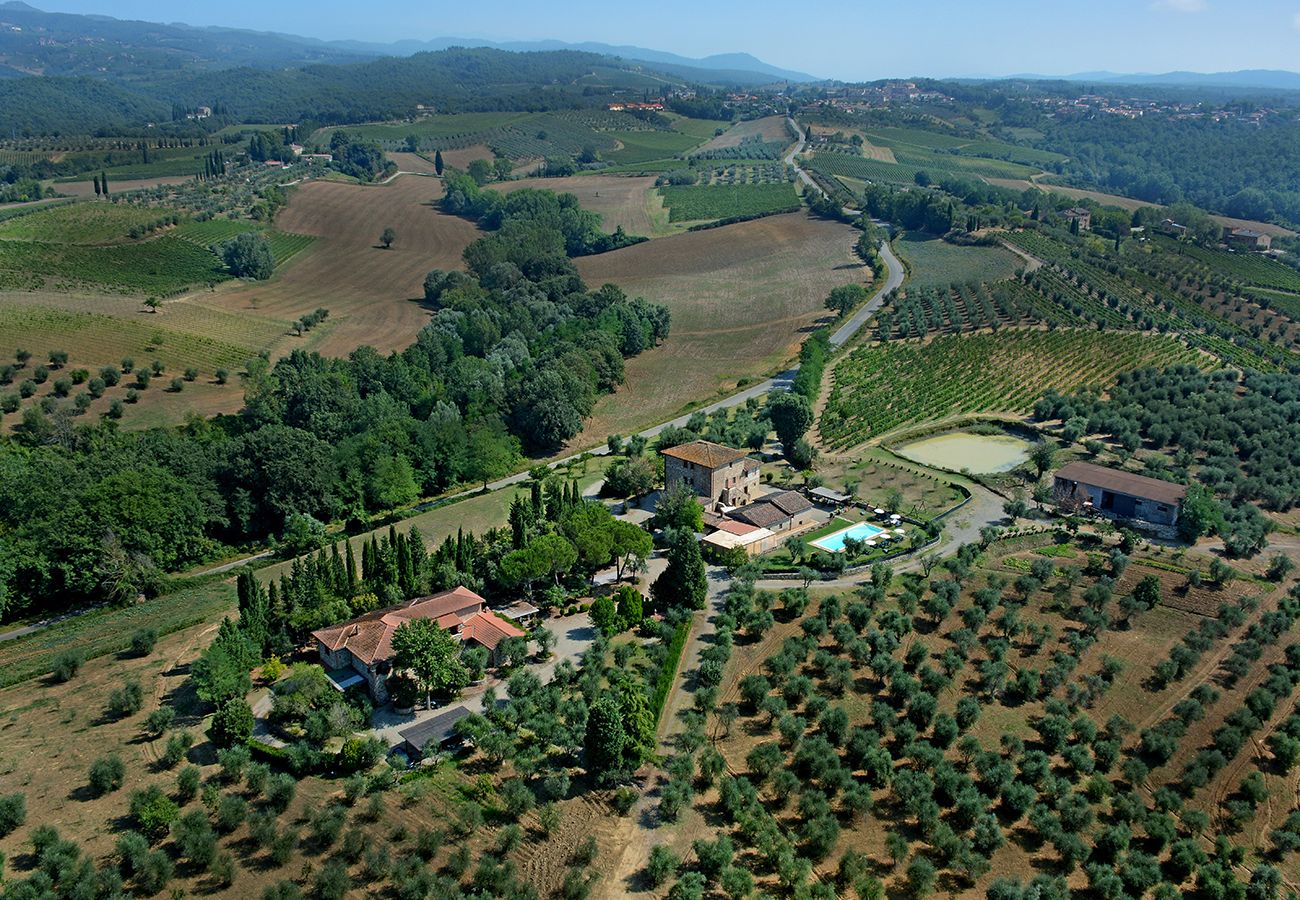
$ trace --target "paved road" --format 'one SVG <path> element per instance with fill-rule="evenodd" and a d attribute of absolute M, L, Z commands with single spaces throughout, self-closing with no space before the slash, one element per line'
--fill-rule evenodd
<path fill-rule="evenodd" d="M 836 330 L 829 340 L 832 348 L 838 348 L 844 344 L 858 332 L 883 304 L 885 295 L 901 286 L 905 274 L 903 265 L 894 254 L 888 242 L 881 242 L 880 255 L 887 265 L 887 274 L 885 282 L 868 301 Z"/>

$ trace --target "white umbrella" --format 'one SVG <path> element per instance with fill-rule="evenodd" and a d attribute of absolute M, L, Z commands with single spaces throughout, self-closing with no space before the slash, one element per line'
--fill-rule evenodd
<path fill-rule="evenodd" d="M 873 512 L 877 515 L 883 515 L 885 514 L 885 510 L 881 508 L 876 508 Z"/>
<path fill-rule="evenodd" d="M 901 535 L 905 534 L 905 529 L 901 528 L 894 528 L 894 534 Z"/>
<path fill-rule="evenodd" d="M 877 542 L 874 540 L 867 540 L 864 542 L 864 546 L 873 547 L 877 546 Z"/>
<path fill-rule="evenodd" d="M 901 520 L 901 514 L 894 513 L 889 516 L 890 519 L 896 521 Z"/>

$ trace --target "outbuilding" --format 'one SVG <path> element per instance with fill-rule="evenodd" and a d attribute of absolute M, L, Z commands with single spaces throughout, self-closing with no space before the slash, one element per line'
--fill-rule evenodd
<path fill-rule="evenodd" d="M 1180 505 L 1187 490 L 1186 486 L 1112 468 L 1080 462 L 1071 462 L 1057 471 L 1054 478 L 1054 499 L 1059 508 L 1075 512 L 1087 512 L 1115 519 L 1128 519 L 1171 530 L 1177 523 Z"/>

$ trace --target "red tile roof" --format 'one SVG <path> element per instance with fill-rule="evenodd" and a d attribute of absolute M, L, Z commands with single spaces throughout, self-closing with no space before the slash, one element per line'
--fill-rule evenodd
<path fill-rule="evenodd" d="M 514 625 L 489 612 L 480 611 L 466 619 L 462 625 L 460 633 L 462 640 L 473 640 L 490 650 L 495 650 L 502 641 L 509 637 L 524 637 L 525 633 Z"/>
<path fill-rule="evenodd" d="M 317 630 L 311 635 L 319 644 L 331 651 L 346 649 L 357 659 L 368 665 L 393 657 L 391 642 L 393 633 L 404 623 L 418 619 L 434 619 L 440 627 L 451 630 L 486 608 L 486 601 L 476 593 L 464 587 L 457 588 L 387 608 L 372 611 L 349 621 Z"/>

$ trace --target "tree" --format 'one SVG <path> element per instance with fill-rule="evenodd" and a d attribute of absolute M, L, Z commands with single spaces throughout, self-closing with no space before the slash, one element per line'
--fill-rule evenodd
<path fill-rule="evenodd" d="M 703 531 L 703 507 L 692 488 L 684 483 L 678 483 L 662 491 L 658 497 L 653 523 L 655 527 L 664 529 L 673 528 L 687 529 L 693 532 Z"/>
<path fill-rule="evenodd" d="M 222 245 L 222 259 L 235 277 L 263 280 L 270 278 L 273 273 L 275 264 L 270 245 L 265 236 L 257 232 L 244 232 Z"/>
<path fill-rule="evenodd" d="M 593 775 L 600 777 L 621 769 L 624 751 L 629 739 L 623 725 L 622 713 L 616 698 L 602 695 L 589 709 L 584 747 L 586 767 Z"/>
<path fill-rule="evenodd" d="M 94 760 L 89 771 L 89 784 L 92 790 L 96 795 L 101 796 L 118 789 L 122 786 L 125 775 L 125 766 L 120 756 L 115 753 Z"/>
<path fill-rule="evenodd" d="M 1053 442 L 1046 437 L 1036 442 L 1030 451 L 1029 458 L 1035 469 L 1039 479 L 1054 466 L 1056 454 L 1056 448 Z"/>
<path fill-rule="evenodd" d="M 451 634 L 428 618 L 408 621 L 397 628 L 393 635 L 392 645 L 395 652 L 394 669 L 410 671 L 426 693 L 426 708 L 432 708 L 432 693 L 460 688 L 468 683 L 468 674 L 459 658 L 459 644 Z"/>
<path fill-rule="evenodd" d="M 26 822 L 26 808 L 25 795 L 18 793 L 0 795 L 0 836 L 4 838 Z"/>
<path fill-rule="evenodd" d="M 836 312 L 841 318 L 845 316 L 854 308 L 866 299 L 867 293 L 863 286 L 856 284 L 851 284 L 834 288 L 824 301 L 825 308 Z"/>
<path fill-rule="evenodd" d="M 674 529 L 668 534 L 667 566 L 651 586 L 651 598 L 661 611 L 676 609 L 696 610 L 705 608 L 708 590 L 708 581 L 705 567 L 698 543 L 693 533 L 684 529 Z"/>
<path fill-rule="evenodd" d="M 254 727 L 254 717 L 251 707 L 241 698 L 232 698 L 223 703 L 216 711 L 209 730 L 209 734 L 214 744 L 219 747 L 232 747 L 246 743 L 252 735 Z"/>
<path fill-rule="evenodd" d="M 440 150 L 435 150 L 435 154 L 434 161 L 435 171 L 438 176 L 442 176 L 444 169 L 444 161 Z"/>
<path fill-rule="evenodd" d="M 1209 488 L 1195 483 L 1190 485 L 1180 505 L 1178 520 L 1178 531 L 1181 538 L 1190 543 L 1196 541 L 1199 537 L 1219 532 L 1224 526 L 1224 517 L 1222 508 Z"/>
<path fill-rule="evenodd" d="M 787 454 L 792 450 L 794 446 L 806 433 L 813 421 L 812 407 L 808 399 L 802 395 L 786 391 L 777 391 L 770 394 L 765 411 L 772 422 L 778 438 Z"/>
<path fill-rule="evenodd" d="M 395 229 L 390 226 L 385 227 L 380 237 L 380 242 L 385 249 L 390 249 L 397 236 Z"/>
<path fill-rule="evenodd" d="M 611 636 L 620 630 L 620 623 L 615 602 L 611 596 L 603 596 L 598 598 L 591 604 L 590 613 L 592 623 L 605 634 Z"/>

